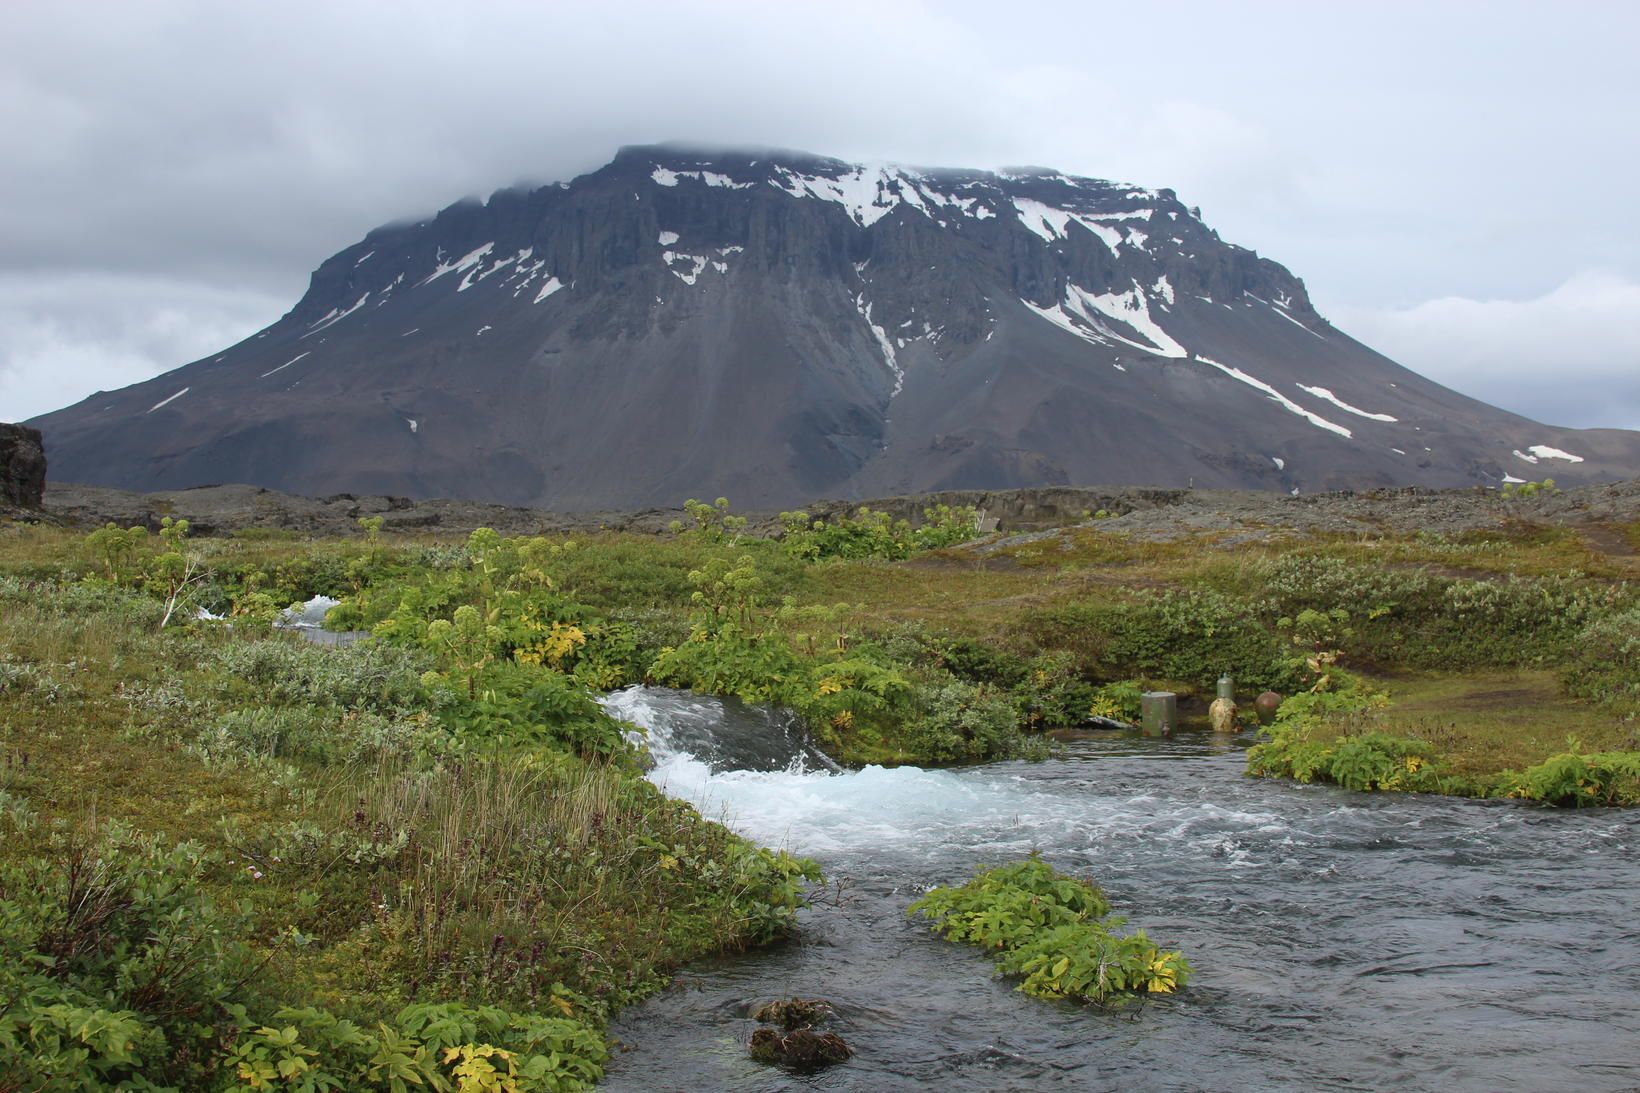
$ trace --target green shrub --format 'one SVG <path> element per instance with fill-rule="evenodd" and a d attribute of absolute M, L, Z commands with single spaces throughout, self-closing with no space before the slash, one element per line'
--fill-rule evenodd
<path fill-rule="evenodd" d="M 992 952 L 1000 972 L 1022 977 L 1019 989 L 1034 996 L 1104 1002 L 1123 992 L 1168 993 L 1186 984 L 1192 971 L 1180 952 L 1163 952 L 1139 930 L 1128 936 L 1117 933 L 1124 921 L 1112 915 L 1103 893 L 1089 883 L 1059 874 L 1034 855 L 1025 861 L 977 872 L 968 883 L 958 888 L 936 887 L 907 910 L 933 920 L 933 929 L 953 941 L 972 943 Z"/>
<path fill-rule="evenodd" d="M 792 685 L 800 671 L 797 659 L 782 636 L 749 634 L 734 626 L 711 633 L 699 629 L 677 647 L 663 649 L 648 669 L 648 677 L 654 682 L 713 694 L 734 695 L 749 703 L 788 703 L 792 697 Z"/>
<path fill-rule="evenodd" d="M 1334 669 L 1335 690 L 1302 692 L 1284 700 L 1271 727 L 1260 731 L 1261 741 L 1247 751 L 1247 773 L 1264 776 L 1289 777 L 1301 782 L 1328 781 L 1352 790 L 1446 792 L 1450 787 L 1432 744 L 1377 731 L 1342 735 L 1334 739 L 1315 740 L 1314 734 L 1327 720 L 1386 706 L 1388 698 L 1346 672 Z"/>
<path fill-rule="evenodd" d="M 334 765 L 390 755 L 439 754 L 448 749 L 449 740 L 426 713 L 389 716 L 370 709 L 338 710 L 301 706 L 293 707 L 256 707 L 229 711 L 214 719 L 193 741 L 190 748 L 209 764 L 242 762 L 266 759 Z"/>
<path fill-rule="evenodd" d="M 593 1029 L 571 1018 L 513 1014 L 497 1007 L 468 1007 L 456 1004 L 424 1004 L 405 1007 L 392 1022 L 367 1030 L 318 1008 L 282 1008 L 264 1026 L 247 1028 L 227 1060 L 229 1093 L 258 1093 L 265 1090 L 353 1090 L 403 1093 L 409 1086 L 433 1091 L 504 1090 L 520 1093 L 569 1093 L 592 1089 L 602 1074 L 606 1050 L 602 1037 Z"/>
<path fill-rule="evenodd" d="M 938 505 L 923 510 L 923 523 L 914 529 L 907 520 L 894 520 L 889 514 L 862 506 L 853 513 L 830 521 L 812 519 L 806 511 L 781 512 L 780 518 L 783 528 L 781 543 L 788 554 L 811 562 L 832 559 L 857 559 L 903 560 L 915 552 L 952 546 L 974 539 L 977 533 L 978 513 L 973 507 Z"/>
<path fill-rule="evenodd" d="M 1562 683 L 1568 694 L 1610 707 L 1618 712 L 1632 714 L 1640 711 L 1640 608 L 1631 608 L 1601 618 L 1585 627 L 1571 643 L 1567 662 L 1562 673 Z"/>
<path fill-rule="evenodd" d="M 589 690 L 576 678 L 546 669 L 501 662 L 485 672 L 471 695 L 463 688 L 443 691 L 437 715 L 450 734 L 468 747 L 479 742 L 509 746 L 545 744 L 587 756 L 627 755 L 626 726 L 607 715 Z"/>
<path fill-rule="evenodd" d="M 1076 673 L 1072 659 L 1067 653 L 1040 655 L 1029 662 L 1023 679 L 1013 687 L 1011 695 L 1021 723 L 1033 729 L 1078 725 L 1088 719 L 1097 691 Z"/>
<path fill-rule="evenodd" d="M 973 506 L 952 506 L 939 504 L 923 509 L 923 523 L 912 531 L 913 547 L 918 550 L 938 549 L 957 545 L 974 539 L 978 535 L 979 513 Z"/>
<path fill-rule="evenodd" d="M 1606 805 L 1640 806 L 1640 752 L 1583 753 L 1574 739 L 1568 742 L 1568 750 L 1522 772 L 1507 772 L 1503 777 L 1503 791 L 1506 796 L 1539 801 L 1564 806 Z"/>
<path fill-rule="evenodd" d="M 142 838 L 113 826 L 99 836 L 64 833 L 53 836 L 48 853 L 19 863 L 0 864 L 0 1000 L 0 1088 L 67 1090 L 201 1085 L 234 1028 L 233 1008 L 247 1001 L 257 962 L 235 938 L 237 925 L 205 897 L 200 886 L 211 861 L 192 843 L 169 847 L 159 838 Z"/>
<path fill-rule="evenodd" d="M 1128 603 L 1100 610 L 1096 623 L 1108 636 L 1101 666 L 1104 677 L 1139 677 L 1181 681 L 1206 688 L 1222 673 L 1231 672 L 1245 687 L 1291 687 L 1294 682 L 1286 644 L 1262 622 L 1250 602 L 1210 589 L 1169 590 L 1136 594 Z"/>
<path fill-rule="evenodd" d="M 1026 742 L 1019 731 L 1017 710 L 1007 693 L 947 676 L 941 681 L 937 679 L 922 682 L 916 694 L 917 711 L 899 731 L 906 749 L 918 757 L 935 762 L 968 762 L 1016 756 L 1026 751 Z"/>
<path fill-rule="evenodd" d="M 685 501 L 683 506 L 693 523 L 692 534 L 705 541 L 713 543 L 736 542 L 747 526 L 747 517 L 732 515 L 730 503 L 726 497 L 720 497 L 710 504 L 692 498 Z M 681 524 L 674 522 L 673 529 L 675 533 L 681 530 Z"/>
<path fill-rule="evenodd" d="M 426 654 L 377 642 L 361 642 L 345 646 L 318 646 L 290 636 L 248 641 L 227 641 L 210 650 L 214 666 L 241 679 L 259 700 L 273 704 L 326 706 L 344 709 L 359 708 L 391 713 L 411 710 L 420 704 L 420 677 L 432 665 Z"/>
<path fill-rule="evenodd" d="M 881 665 L 868 657 L 856 656 L 817 664 L 810 668 L 805 685 L 791 689 L 792 705 L 822 736 L 835 743 L 839 741 L 839 733 L 852 730 L 873 739 L 881 739 L 880 727 L 888 718 L 902 714 L 912 692 L 912 684 L 901 672 Z"/>
<path fill-rule="evenodd" d="M 1440 669 L 1514 666 L 1553 662 L 1574 648 L 1579 630 L 1608 612 L 1633 604 L 1633 593 L 1624 586 L 1592 581 L 1575 572 L 1543 577 L 1457 578 L 1436 575 L 1423 568 L 1397 568 L 1359 564 L 1324 555 L 1294 554 L 1257 562 L 1247 569 L 1245 593 L 1256 597 L 1263 619 L 1296 618 L 1306 610 L 1326 613 L 1342 607 L 1350 611 L 1350 634 L 1338 646 L 1357 661 Z"/>
<path fill-rule="evenodd" d="M 1142 698 L 1145 688 L 1138 681 L 1118 681 L 1098 687 L 1086 713 L 1090 717 L 1102 717 L 1135 724 L 1140 720 L 1142 713 Z"/>

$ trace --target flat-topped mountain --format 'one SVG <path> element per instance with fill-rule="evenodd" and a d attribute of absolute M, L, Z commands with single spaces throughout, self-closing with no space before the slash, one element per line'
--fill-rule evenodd
<path fill-rule="evenodd" d="M 1346 336 L 1313 309 L 1301 281 L 1278 264 L 1223 240 L 1172 193 L 1023 167 L 995 172 L 860 165 L 788 151 L 720 152 L 661 146 L 623 149 L 609 165 L 571 181 L 455 204 L 423 222 L 384 226 L 322 263 L 292 311 L 254 337 L 165 375 L 40 417 L 55 478 L 145 491 L 238 481 L 309 495 L 343 492 L 458 497 L 569 510 L 633 508 L 726 494 L 739 506 L 768 508 L 828 497 L 1050 485 L 1148 485 L 1311 490 L 1408 484 L 1446 486 L 1554 478 L 1562 484 L 1616 479 L 1640 472 L 1640 432 L 1550 428 L 1428 382 Z"/>

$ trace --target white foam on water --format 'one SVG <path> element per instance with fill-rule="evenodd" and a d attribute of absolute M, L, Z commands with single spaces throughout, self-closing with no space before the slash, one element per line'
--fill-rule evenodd
<path fill-rule="evenodd" d="M 825 858 L 871 853 L 961 847 L 983 854 L 1019 854 L 1040 847 L 1074 848 L 1141 839 L 1181 842 L 1205 856 L 1242 858 L 1234 833 L 1288 831 L 1290 826 L 1276 813 L 1199 800 L 1165 800 L 1143 795 L 1131 796 L 1082 781 L 1049 782 L 1027 776 L 1014 764 L 953 770 L 871 766 L 856 770 L 814 770 L 800 756 L 781 771 L 719 770 L 679 745 L 671 729 L 675 719 L 699 720 L 702 710 L 676 710 L 677 696 L 662 698 L 644 687 L 629 687 L 602 700 L 611 715 L 642 727 L 655 765 L 648 780 L 758 843 Z"/>
<path fill-rule="evenodd" d="M 287 629 L 321 629 L 325 616 L 330 609 L 338 605 L 340 601 L 324 595 L 317 595 L 304 603 L 286 608 L 275 625 Z"/>

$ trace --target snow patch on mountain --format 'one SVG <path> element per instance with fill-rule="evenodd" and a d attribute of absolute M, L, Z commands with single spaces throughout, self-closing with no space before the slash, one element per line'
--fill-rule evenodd
<path fill-rule="evenodd" d="M 676 187 L 680 179 L 690 179 L 703 182 L 708 186 L 731 189 L 748 189 L 753 187 L 754 183 L 748 182 L 739 182 L 724 174 L 707 170 L 674 170 L 657 166 L 651 174 L 651 178 L 656 184 L 667 187 Z"/>
<path fill-rule="evenodd" d="M 1585 458 L 1542 444 L 1530 446 L 1528 450 L 1540 459 L 1557 459 L 1575 463 L 1583 462 Z"/>
<path fill-rule="evenodd" d="M 1387 414 L 1370 412 L 1358 408 L 1344 401 L 1334 394 L 1329 388 L 1298 383 L 1299 388 L 1314 396 L 1330 402 L 1341 409 L 1366 419 L 1384 422 L 1398 422 L 1397 418 Z"/>
<path fill-rule="evenodd" d="M 1213 367 L 1238 380 L 1262 392 L 1289 412 L 1304 418 L 1317 427 L 1333 432 L 1345 438 L 1353 438 L 1352 431 L 1306 409 L 1279 393 L 1274 387 L 1239 369 L 1197 354 L 1193 359 Z"/>
<path fill-rule="evenodd" d="M 1083 340 L 1095 345 L 1110 345 L 1109 339 L 1079 323 L 1068 314 L 1062 305 L 1057 304 L 1051 307 L 1042 307 L 1022 297 L 1021 302 L 1035 314 Z"/>
<path fill-rule="evenodd" d="M 300 337 L 305 338 L 328 328 L 362 308 L 370 295 L 368 291 L 352 305 L 344 310 L 333 308 L 319 320 L 310 325 L 309 330 Z"/>
<path fill-rule="evenodd" d="M 904 371 L 898 364 L 894 347 L 889 338 L 885 329 L 875 323 L 872 317 L 872 305 L 865 302 L 863 293 L 856 296 L 855 300 L 856 308 L 882 351 L 885 363 L 894 377 L 894 385 L 890 395 L 891 400 L 903 390 Z"/>
<path fill-rule="evenodd" d="M 1012 201 L 1020 221 L 1027 229 L 1050 243 L 1066 237 L 1069 224 L 1074 221 L 1102 240 L 1112 254 L 1116 254 L 1124 236 L 1116 230 L 1090 217 L 1052 206 L 1030 198 L 1014 197 Z"/>
<path fill-rule="evenodd" d="M 296 363 L 311 353 L 311 351 L 305 351 L 294 358 L 266 372 L 261 373 L 258 378 L 265 378 L 285 369 Z"/>
<path fill-rule="evenodd" d="M 191 390 L 191 385 L 183 388 L 172 395 L 151 406 L 145 413 L 151 413 L 165 406 L 186 394 Z"/>
<path fill-rule="evenodd" d="M 493 251 L 496 242 L 490 241 L 473 250 L 454 262 L 442 262 L 442 251 L 438 254 L 439 263 L 431 274 L 418 283 L 418 287 L 432 282 L 452 272 L 465 272 L 480 262 Z"/>
<path fill-rule="evenodd" d="M 868 227 L 889 213 L 899 203 L 898 194 L 889 190 L 888 183 L 893 180 L 887 169 L 858 166 L 836 177 L 801 173 L 785 167 L 775 167 L 776 179 L 769 179 L 770 184 L 798 198 L 813 198 L 839 204 L 858 225 Z"/>
<path fill-rule="evenodd" d="M 693 286 L 709 261 L 708 257 L 681 253 L 668 250 L 663 252 L 663 262 L 671 273 L 688 285 Z M 676 263 L 686 263 L 691 267 L 686 271 L 677 269 Z"/>
<path fill-rule="evenodd" d="M 458 286 L 457 292 L 465 291 L 477 283 L 512 265 L 533 251 L 527 248 L 516 254 L 498 259 L 488 267 L 482 267 L 482 263 L 476 263 L 464 275 Z"/>
<path fill-rule="evenodd" d="M 1106 334 L 1142 351 L 1172 358 L 1189 357 L 1189 352 L 1156 323 L 1150 314 L 1147 298 L 1136 280 L 1130 291 L 1122 294 L 1106 293 L 1097 296 L 1074 284 L 1067 285 L 1066 306 Z M 1128 327 L 1147 341 L 1148 345 L 1137 343 L 1111 330 L 1095 318 L 1096 313 Z"/>

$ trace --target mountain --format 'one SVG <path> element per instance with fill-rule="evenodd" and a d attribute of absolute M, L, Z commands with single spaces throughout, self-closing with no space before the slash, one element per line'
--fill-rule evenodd
<path fill-rule="evenodd" d="M 1301 281 L 1278 264 L 1223 240 L 1174 194 L 1027 167 L 993 172 L 853 164 L 789 151 L 701 151 L 672 145 L 624 148 L 607 166 L 571 181 L 455 204 L 426 221 L 380 227 L 318 267 L 302 300 L 278 322 L 241 343 L 146 382 L 40 417 L 55 479 L 146 490 L 240 481 L 303 494 L 362 493 L 458 497 L 570 510 L 643 507 L 724 494 L 745 508 L 954 488 L 1134 484 L 1303 490 L 1384 485 L 1500 484 L 1510 478 L 1597 482 L 1640 472 L 1640 432 L 1551 428 L 1448 391 L 1355 342 L 1316 313 Z"/>

